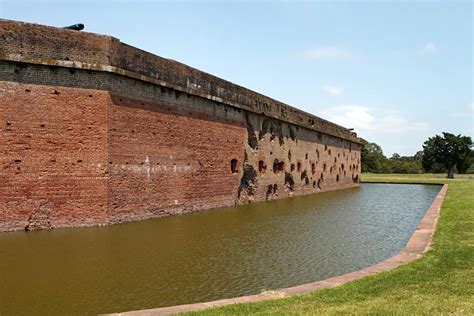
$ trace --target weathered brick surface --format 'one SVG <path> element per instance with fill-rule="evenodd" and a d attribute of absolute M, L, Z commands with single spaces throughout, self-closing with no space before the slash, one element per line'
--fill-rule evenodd
<path fill-rule="evenodd" d="M 36 24 L 19 22 L 0 19 L 0 37 L 2 41 L 0 47 L 0 55 L 15 54 L 34 57 L 46 57 L 51 59 L 85 61 L 92 63 L 102 64 L 106 64 L 110 61 L 107 55 L 111 45 L 112 37 L 52 27 Z"/>
<path fill-rule="evenodd" d="M 168 215 L 217 207 L 293 196 L 359 186 L 360 160 L 359 145 L 334 137 L 285 123 L 271 118 L 242 111 L 227 106 L 222 107 L 205 100 L 196 110 L 182 111 L 181 100 L 166 105 L 113 95 L 109 114 L 109 218 L 112 223 Z M 275 159 L 283 163 L 282 170 L 274 170 Z M 231 170 L 232 160 L 235 160 L 235 170 Z M 267 168 L 258 168 L 263 163 Z M 190 99 L 184 96 L 185 101 Z"/>
<path fill-rule="evenodd" d="M 173 109 L 177 106 L 164 107 L 159 104 L 154 104 L 116 96 L 109 110 L 109 161 L 110 167 L 109 194 L 109 213 L 111 222 L 117 222 L 222 206 L 235 204 L 235 194 L 240 182 L 239 175 L 231 173 L 230 162 L 233 158 L 243 162 L 246 130 L 242 123 L 232 120 L 233 113 L 228 113 L 228 121 L 201 113 L 189 112 L 180 113 Z"/>
<path fill-rule="evenodd" d="M 360 169 L 360 152 L 358 144 L 277 120 L 206 100 L 165 91 L 155 100 L 132 98 L 98 90 L 8 82 L 1 82 L 0 97 L 0 116 L 2 149 L 0 196 L 0 230 L 6 230 L 95 225 L 127 221 L 237 204 L 357 186 Z M 281 163 L 282 170 L 274 170 L 276 160 Z M 236 159 L 235 170 L 230 169 L 232 159 Z"/>
<path fill-rule="evenodd" d="M 111 101 L 107 93 L 102 91 L 0 82 L 0 219 L 0 230 L 11 230 L 93 225 L 106 223 L 107 191 L 107 104 Z"/>
<path fill-rule="evenodd" d="M 109 37 L 0 20 L 0 34 L 5 43 L 0 48 L 0 177 L 0 230 L 32 229 L 107 224 L 167 215 L 250 202 L 274 199 L 358 186 L 360 170 L 360 146 L 346 129 L 195 69 L 136 49 Z M 113 65 L 164 80 L 160 83 L 98 67 L 94 70 L 82 68 L 79 63 L 62 67 L 48 62 L 53 59 L 80 61 L 103 65 Z M 22 57 L 48 58 L 38 64 L 7 58 L 13 53 Z"/>
<path fill-rule="evenodd" d="M 244 113 L 248 134 L 246 149 L 246 160 L 243 167 L 248 172 L 243 176 L 238 197 L 241 202 L 279 198 L 327 191 L 355 186 L 359 186 L 360 162 L 360 152 L 359 145 L 328 135 L 259 115 Z"/>

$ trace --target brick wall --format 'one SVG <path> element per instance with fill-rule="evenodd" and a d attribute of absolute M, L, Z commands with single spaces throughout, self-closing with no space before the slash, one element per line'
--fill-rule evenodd
<path fill-rule="evenodd" d="M 119 95 L 113 95 L 109 113 L 109 220 L 113 223 L 148 218 L 231 205 L 275 199 L 359 186 L 360 156 L 358 145 L 335 137 L 296 126 L 271 118 L 204 101 L 192 110 L 183 111 L 182 102 L 194 103 L 191 97 L 175 98 L 175 102 L 159 103 L 127 98 Z"/>
<path fill-rule="evenodd" d="M 94 90 L 25 84 L 0 81 L 0 180 L 0 231 L 60 227 L 96 225 L 106 223 L 107 191 L 107 122 L 109 97 L 107 92 Z"/>
<path fill-rule="evenodd" d="M 0 196 L 0 230 L 30 229 L 96 225 L 129 221 L 218 207 L 359 186 L 360 162 L 360 149 L 358 144 L 264 116 L 189 95 L 178 94 L 170 90 L 155 91 L 156 100 L 136 96 L 125 96 L 107 91 L 59 86 L 9 82 L 0 82 L 0 140 L 2 145 Z"/>
<path fill-rule="evenodd" d="M 109 58 L 107 54 L 111 47 L 112 37 L 63 29 L 36 24 L 18 22 L 0 19 L 0 35 L 2 42 L 0 46 L 0 55 L 15 54 L 25 56 L 63 60 L 68 60 L 87 61 L 91 63 L 104 64 L 109 64 Z"/>
<path fill-rule="evenodd" d="M 360 170 L 360 150 L 359 145 L 333 136 L 317 132 L 267 117 L 250 113 L 244 113 L 249 137 L 246 144 L 246 160 L 243 167 L 246 172 L 242 178 L 240 189 L 237 193 L 240 202 L 266 200 L 327 191 L 358 186 Z"/>
<path fill-rule="evenodd" d="M 249 90 L 182 64 L 141 51 L 110 37 L 22 23 L 0 20 L 0 96 L 0 231 L 98 225 L 129 221 L 231 205 L 281 198 L 358 186 L 360 171 L 360 144 L 346 129 Z M 165 81 L 156 82 L 146 77 L 106 70 L 103 65 L 113 65 Z M 81 61 L 103 66 L 94 68 L 81 68 L 81 63 L 58 64 L 54 60 Z"/>
<path fill-rule="evenodd" d="M 227 121 L 201 112 L 189 111 L 183 112 L 175 105 L 164 106 L 160 104 L 114 96 L 113 103 L 109 109 L 109 162 L 110 166 L 109 195 L 109 212 L 111 221 L 116 222 L 160 216 L 235 204 L 235 193 L 240 183 L 239 175 L 231 172 L 230 161 L 234 159 L 243 162 L 246 130 L 242 123 L 231 119 L 232 113 Z"/>

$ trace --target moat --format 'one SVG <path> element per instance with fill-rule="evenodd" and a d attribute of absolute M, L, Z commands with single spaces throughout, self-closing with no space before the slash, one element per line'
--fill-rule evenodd
<path fill-rule="evenodd" d="M 356 188 L 189 214 L 105 227 L 7 233 L 0 234 L 0 314 L 91 314 L 115 312 L 206 301 L 257 293 L 319 280 L 357 270 L 381 261 L 395 254 L 404 247 L 441 187 L 433 185 L 364 184 Z"/>

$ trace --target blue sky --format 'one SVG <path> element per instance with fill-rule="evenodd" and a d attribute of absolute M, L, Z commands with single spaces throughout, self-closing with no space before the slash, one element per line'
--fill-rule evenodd
<path fill-rule="evenodd" d="M 16 1 L 0 0 L 0 14 L 2 18 L 59 26 L 81 22 L 86 25 L 85 31 L 112 35 L 127 43 L 161 56 L 177 60 L 338 123 L 349 128 L 354 127 L 361 137 L 381 145 L 387 157 L 396 152 L 404 156 L 414 154 L 428 137 L 444 131 L 472 136 L 474 132 L 473 63 L 473 4 L 469 1 L 415 1 L 277 2 L 264 1 L 252 2 L 196 1 L 192 2 L 130 1 Z"/>

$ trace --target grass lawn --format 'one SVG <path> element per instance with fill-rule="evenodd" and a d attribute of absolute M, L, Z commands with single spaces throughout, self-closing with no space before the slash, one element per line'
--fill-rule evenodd
<path fill-rule="evenodd" d="M 303 295 L 270 301 L 247 304 L 241 304 L 206 310 L 189 314 L 209 315 L 236 314 L 334 314 L 342 313 L 359 314 L 439 314 L 474 315 L 474 178 L 470 176 L 460 177 L 456 175 L 457 179 L 449 180 L 443 175 L 387 175 L 365 174 L 361 177 L 363 182 L 379 181 L 390 182 L 449 183 L 448 193 L 441 210 L 441 214 L 433 242 L 433 247 L 420 259 L 390 271 L 367 277 L 330 289 L 322 290 Z"/>

